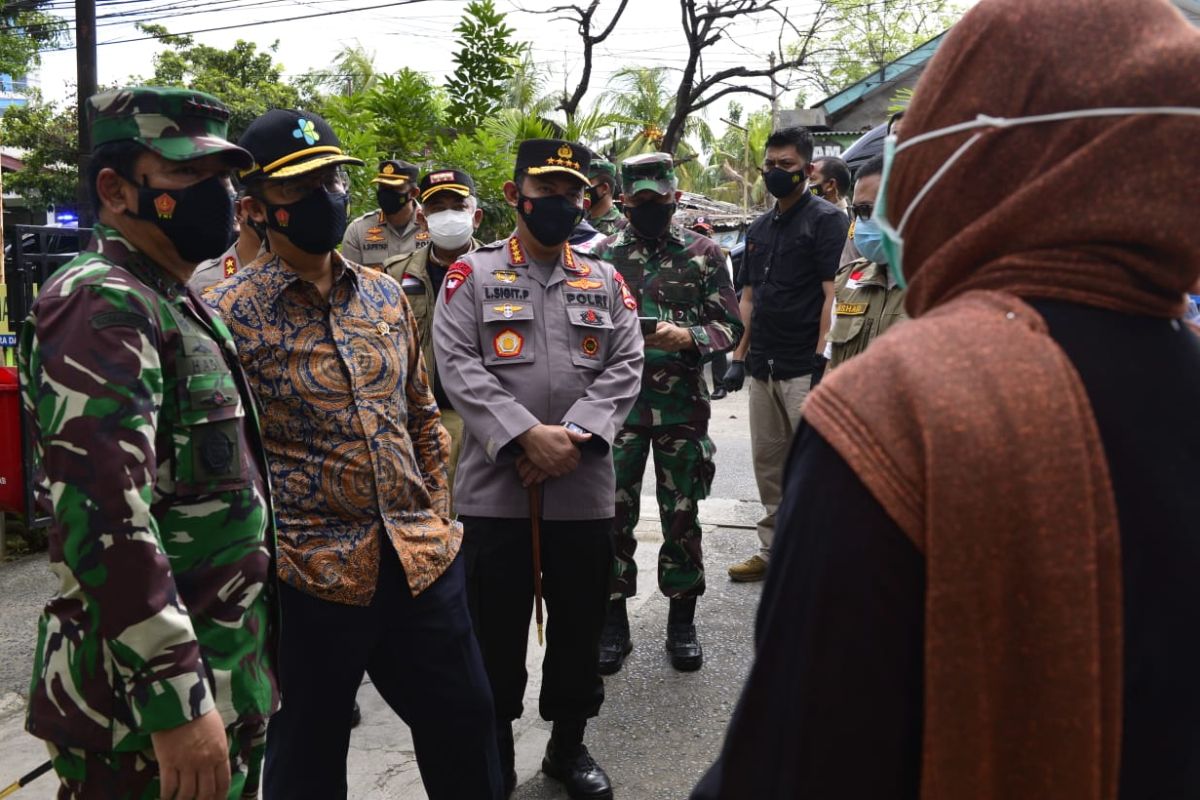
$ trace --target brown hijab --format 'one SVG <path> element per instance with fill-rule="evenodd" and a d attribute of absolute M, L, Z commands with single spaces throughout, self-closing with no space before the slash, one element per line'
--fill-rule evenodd
<path fill-rule="evenodd" d="M 1200 242 L 1194 220 L 1200 199 L 1196 162 L 1200 117 L 1134 116 L 1046 123 L 989 132 L 935 184 L 904 227 L 909 312 L 915 317 L 827 378 L 806 402 L 805 418 L 839 453 L 926 558 L 924 723 L 921 797 L 925 800 L 1036 798 L 1114 800 L 1120 763 L 1122 634 L 1119 531 L 1108 468 L 1091 407 L 1078 375 L 1025 298 L 1054 298 L 1130 313 L 1168 317 L 1182 312 L 1182 295 L 1200 273 Z M 950 33 L 918 85 L 902 139 L 972 119 L 977 114 L 1012 117 L 1109 106 L 1200 106 L 1200 37 L 1165 0 L 982 0 Z M 955 134 L 898 153 L 887 197 L 894 225 L 931 176 L 971 134 Z"/>

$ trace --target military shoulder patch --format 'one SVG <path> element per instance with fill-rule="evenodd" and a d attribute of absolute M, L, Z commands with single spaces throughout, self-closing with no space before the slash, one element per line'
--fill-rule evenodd
<path fill-rule="evenodd" d="M 622 279 L 620 286 L 622 301 L 626 308 L 632 311 L 637 312 L 638 306 L 636 299 L 627 285 Z"/>
<path fill-rule="evenodd" d="M 462 261 L 457 261 L 450 268 L 445 277 L 445 303 L 449 304 L 453 295 L 457 290 L 466 280 L 470 276 L 472 269 L 470 265 Z"/>

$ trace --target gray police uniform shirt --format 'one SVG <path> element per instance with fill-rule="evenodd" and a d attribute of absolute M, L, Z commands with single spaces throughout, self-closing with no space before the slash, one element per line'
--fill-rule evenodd
<path fill-rule="evenodd" d="M 415 213 L 407 226 L 400 230 L 388 223 L 382 210 L 378 209 L 358 217 L 350 223 L 343 238 L 341 253 L 347 260 L 379 270 L 385 261 L 392 257 L 412 252 L 418 248 L 428 246 L 430 241 L 429 234 L 418 227 Z"/>
<path fill-rule="evenodd" d="M 520 450 L 515 437 L 537 424 L 575 424 L 593 434 L 593 440 L 582 447 L 580 465 L 568 475 L 544 482 L 543 517 L 550 520 L 583 520 L 611 518 L 614 512 L 615 482 L 611 446 L 640 389 L 644 347 L 637 319 L 637 303 L 612 265 L 565 248 L 554 265 L 542 265 L 529 260 L 515 235 L 466 255 L 449 268 L 434 311 L 433 340 L 442 386 L 465 423 L 466 435 L 453 489 L 457 513 L 471 516 L 529 518 L 528 491 L 522 487 L 515 463 Z"/>

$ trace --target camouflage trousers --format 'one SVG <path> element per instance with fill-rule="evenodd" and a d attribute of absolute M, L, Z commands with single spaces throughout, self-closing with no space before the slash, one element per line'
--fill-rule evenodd
<path fill-rule="evenodd" d="M 62 747 L 46 741 L 53 768 L 59 779 L 58 800 L 160 800 L 160 788 L 158 764 L 152 751 L 114 752 L 97 752 Z M 241 800 L 259 796 L 266 737 L 266 720 L 259 724 L 243 725 L 226 730 L 229 737 L 231 778 L 228 800 Z"/>
<path fill-rule="evenodd" d="M 715 447 L 707 435 L 707 420 L 696 422 L 650 427 L 625 426 L 618 435 L 613 447 L 616 482 L 615 535 L 615 559 L 610 598 L 617 599 L 636 595 L 637 567 L 634 557 L 637 544 L 634 534 L 640 515 L 641 484 L 648 456 L 653 450 L 657 499 L 664 540 L 659 552 L 658 567 L 659 589 L 669 598 L 699 597 L 705 588 L 698 503 L 708 495 L 715 472 L 713 458 Z"/>

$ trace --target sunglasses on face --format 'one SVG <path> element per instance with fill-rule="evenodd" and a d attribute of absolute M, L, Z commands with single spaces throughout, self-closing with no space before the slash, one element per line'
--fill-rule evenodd
<path fill-rule="evenodd" d="M 870 219 L 874 209 L 874 203 L 865 203 L 854 204 L 851 208 L 855 219 Z"/>

